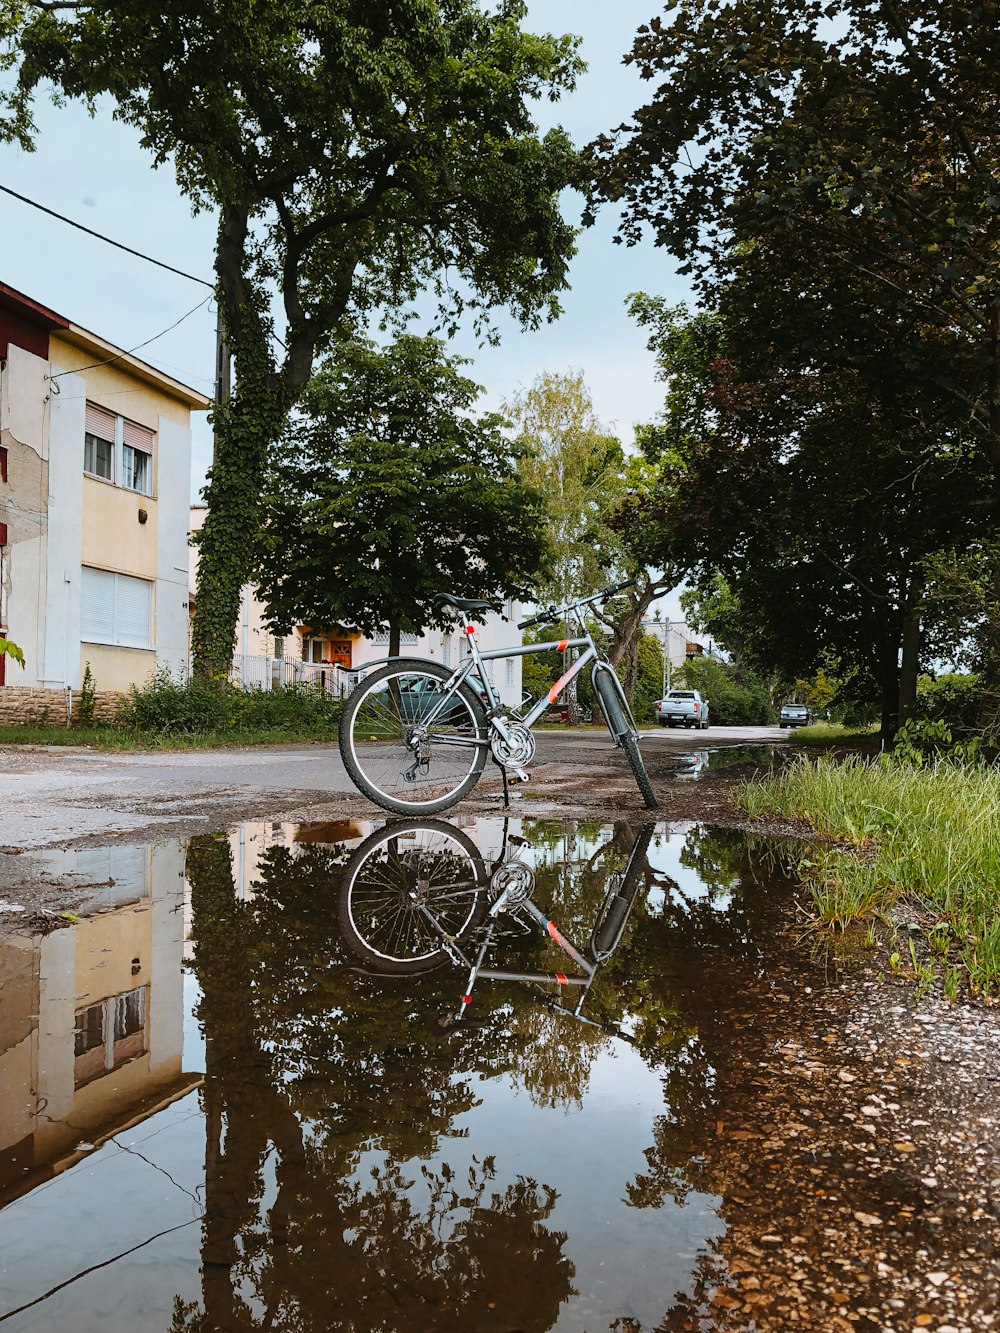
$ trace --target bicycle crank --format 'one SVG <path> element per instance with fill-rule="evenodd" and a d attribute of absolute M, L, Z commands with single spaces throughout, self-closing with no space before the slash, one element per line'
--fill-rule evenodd
<path fill-rule="evenodd" d="M 507 722 L 505 728 L 507 733 L 506 737 L 495 730 L 491 738 L 491 749 L 494 759 L 503 767 L 521 770 L 532 761 L 535 751 L 535 741 L 531 732 L 524 724 Z"/>

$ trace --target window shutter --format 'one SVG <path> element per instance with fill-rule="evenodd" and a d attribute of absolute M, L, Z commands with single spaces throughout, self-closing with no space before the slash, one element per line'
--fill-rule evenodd
<path fill-rule="evenodd" d="M 115 443 L 115 415 L 98 406 L 88 402 L 86 406 L 85 431 L 103 440 Z"/>
<path fill-rule="evenodd" d="M 152 431 L 124 419 L 123 424 L 123 440 L 125 444 L 152 453 L 154 435 Z"/>
<path fill-rule="evenodd" d="M 149 648 L 151 641 L 151 585 L 147 581 L 123 575 L 116 575 L 115 617 L 116 643 L 123 646 Z"/>
<path fill-rule="evenodd" d="M 83 567 L 81 585 L 81 638 L 86 641 L 114 644 L 114 597 L 115 575 L 106 571 Z"/>

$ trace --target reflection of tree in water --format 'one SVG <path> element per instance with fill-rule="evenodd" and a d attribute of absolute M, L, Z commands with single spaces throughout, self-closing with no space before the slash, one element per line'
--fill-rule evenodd
<path fill-rule="evenodd" d="M 608 966 L 612 985 L 625 986 L 633 1001 L 636 1045 L 649 1066 L 661 1072 L 666 1112 L 654 1121 L 653 1142 L 645 1154 L 649 1168 L 627 1186 L 627 1200 L 636 1207 L 659 1207 L 667 1198 L 681 1203 L 692 1189 L 714 1192 L 702 1171 L 698 1151 L 705 1125 L 714 1123 L 717 1106 L 717 1074 L 721 1052 L 732 1040 L 721 997 L 761 974 L 767 960 L 762 942 L 774 935 L 775 907 L 767 886 L 781 864 L 774 860 L 773 844 L 740 831 L 697 826 L 687 834 L 680 864 L 696 871 L 701 885 L 697 895 L 674 884 L 657 913 L 638 918 L 627 953 L 617 953 Z M 621 975 L 626 967 L 633 977 Z"/>
<path fill-rule="evenodd" d="M 458 1116 L 476 1103 L 470 1080 L 455 1077 L 455 1052 L 435 1021 L 453 1002 L 454 976 L 449 969 L 416 979 L 381 981 L 346 967 L 332 908 L 345 849 L 313 847 L 296 855 L 279 846 L 270 850 L 251 901 L 237 901 L 226 841 L 202 837 L 193 841 L 188 862 L 197 940 L 195 966 L 203 993 L 198 1013 L 206 1036 L 206 1211 L 203 1230 L 203 1316 L 197 1307 L 178 1305 L 173 1328 L 225 1330 L 472 1329 L 498 1326 L 494 1307 L 526 1330 L 548 1330 L 572 1288 L 572 1264 L 561 1254 L 566 1234 L 545 1227 L 556 1193 L 525 1177 L 494 1190 L 492 1163 L 474 1161 L 460 1187 L 444 1161 L 404 1176 L 409 1159 L 434 1157 Z M 507 1062 L 488 1032 L 469 1031 L 460 1047 L 465 1070 L 490 1074 Z"/>

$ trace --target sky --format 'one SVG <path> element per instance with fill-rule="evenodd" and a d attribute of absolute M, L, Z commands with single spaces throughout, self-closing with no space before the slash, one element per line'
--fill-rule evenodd
<path fill-rule="evenodd" d="M 643 333 L 624 312 L 627 294 L 640 289 L 680 303 L 691 295 L 669 256 L 649 241 L 632 248 L 613 245 L 616 215 L 606 208 L 595 225 L 581 234 L 561 320 L 528 333 L 509 319 L 496 320 L 503 338 L 499 347 L 480 347 L 469 331 L 458 334 L 450 349 L 472 359 L 467 372 L 487 390 L 481 405 L 491 409 L 543 372 L 582 371 L 599 418 L 627 442 L 634 424 L 652 419 L 664 397 Z M 207 288 L 126 254 L 0 192 L 0 280 L 128 351 L 163 333 L 135 354 L 194 388 L 211 395 L 214 385 L 215 307 Z M 154 170 L 134 131 L 115 123 L 107 106 L 92 119 L 79 103 L 57 108 L 39 100 L 35 116 L 39 129 L 34 153 L 0 143 L 0 184 L 186 273 L 211 282 L 215 224 L 211 214 L 194 215 L 177 188 L 170 165 Z M 536 31 L 573 32 L 583 38 L 581 53 L 589 68 L 572 94 L 556 104 L 537 106 L 539 126 L 561 123 L 579 146 L 622 123 L 651 92 L 622 60 L 638 27 L 659 9 L 655 0 L 576 0 L 529 0 L 528 27 Z M 192 500 L 197 503 L 211 455 L 211 431 L 203 416 L 195 419 Z M 571 222 L 579 222 L 580 198 L 568 193 L 564 209 Z M 675 596 L 659 604 L 663 617 L 681 618 Z"/>

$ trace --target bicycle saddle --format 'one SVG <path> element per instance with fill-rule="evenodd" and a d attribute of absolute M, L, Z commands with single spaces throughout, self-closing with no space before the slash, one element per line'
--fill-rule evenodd
<path fill-rule="evenodd" d="M 472 612 L 482 610 L 490 610 L 494 609 L 491 603 L 485 600 L 469 599 L 464 599 L 448 593 L 439 593 L 434 596 L 434 601 L 450 605 L 463 612 Z"/>

